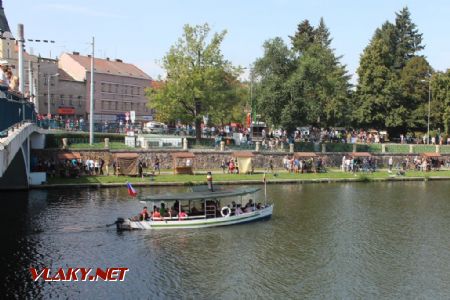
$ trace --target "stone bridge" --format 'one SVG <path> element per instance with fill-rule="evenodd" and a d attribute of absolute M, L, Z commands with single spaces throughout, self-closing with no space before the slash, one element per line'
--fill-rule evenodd
<path fill-rule="evenodd" d="M 45 130 L 38 127 L 35 123 L 27 122 L 28 123 L 17 124 L 9 129 L 7 137 L 0 138 L 0 189 L 24 189 L 28 188 L 32 180 L 30 170 L 30 149 L 43 149 L 45 146 Z"/>

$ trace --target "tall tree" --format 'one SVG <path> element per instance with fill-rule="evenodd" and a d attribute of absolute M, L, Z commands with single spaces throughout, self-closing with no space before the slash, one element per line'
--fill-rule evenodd
<path fill-rule="evenodd" d="M 353 118 L 355 124 L 382 129 L 387 129 L 393 134 L 422 127 L 425 121 L 423 111 L 426 98 L 420 82 L 430 77 L 432 70 L 425 58 L 417 55 L 417 52 L 423 49 L 422 43 L 422 35 L 418 33 L 416 26 L 411 20 L 408 9 L 404 8 L 397 16 L 395 24 L 386 22 L 376 30 L 374 35 L 368 46 L 364 49 L 357 72 L 358 80 Z"/>
<path fill-rule="evenodd" d="M 431 123 L 437 128 L 442 128 L 448 136 L 450 133 L 450 68 L 445 72 L 438 72 L 434 73 L 431 79 L 431 99 Z"/>
<path fill-rule="evenodd" d="M 320 44 L 322 47 L 326 48 L 330 48 L 332 40 L 332 38 L 330 38 L 330 33 L 328 28 L 325 24 L 323 17 L 321 17 L 319 23 L 318 27 L 314 30 L 314 38 L 315 42 Z"/>
<path fill-rule="evenodd" d="M 304 20 L 298 25 L 297 30 L 294 36 L 290 36 L 291 41 L 293 49 L 301 53 L 305 52 L 314 42 L 315 36 L 314 27 L 311 26 L 309 21 L 308 20 Z"/>
<path fill-rule="evenodd" d="M 166 83 L 159 89 L 155 90 L 149 89 L 147 93 L 150 107 L 154 108 L 162 121 L 173 121 L 180 120 L 186 123 L 195 122 L 197 140 L 201 138 L 201 123 L 203 114 L 224 119 L 219 115 L 223 111 L 232 110 L 233 106 L 240 100 L 236 91 L 240 69 L 232 66 L 230 62 L 224 59 L 220 47 L 227 32 L 214 33 L 210 39 L 210 28 L 208 24 L 193 26 L 185 25 L 183 35 L 169 51 L 163 59 L 163 66 L 167 74 Z"/>
<path fill-rule="evenodd" d="M 424 49 L 424 47 L 422 44 L 422 34 L 418 30 L 415 24 L 412 22 L 410 13 L 408 8 L 404 7 L 400 12 L 396 13 L 395 25 L 396 35 L 396 51 L 395 55 L 396 59 L 394 67 L 399 70 L 403 68 L 406 65 L 407 61 L 417 55 L 417 53 Z"/>
<path fill-rule="evenodd" d="M 264 44 L 265 51 L 264 56 L 256 61 L 255 73 L 261 77 L 258 93 L 259 103 L 264 112 L 264 116 L 272 125 L 280 126 L 289 132 L 302 125 L 332 126 L 345 123 L 346 109 L 349 96 L 349 78 L 344 66 L 340 64 L 339 59 L 330 47 L 331 40 L 329 32 L 322 18 L 317 29 L 313 28 L 307 20 L 302 21 L 297 28 L 297 32 L 291 37 L 292 51 L 287 47 L 279 37 Z"/>
<path fill-rule="evenodd" d="M 286 86 L 289 77 L 295 69 L 295 59 L 293 54 L 281 38 L 278 37 L 267 41 L 263 44 L 264 52 L 263 57 L 256 60 L 252 76 L 259 77 L 259 81 L 255 85 L 255 100 L 258 104 L 258 110 L 266 121 L 271 125 L 276 126 L 280 126 L 282 118 L 282 110 L 287 104 L 290 98 L 290 94 Z"/>

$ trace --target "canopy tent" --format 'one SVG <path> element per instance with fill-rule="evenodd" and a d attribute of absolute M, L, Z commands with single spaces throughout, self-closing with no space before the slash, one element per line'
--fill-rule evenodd
<path fill-rule="evenodd" d="M 80 153 L 78 152 L 66 152 L 62 153 L 58 153 L 57 158 L 58 156 L 58 160 L 66 160 L 80 159 L 81 157 Z"/>
<path fill-rule="evenodd" d="M 312 152 L 295 152 L 294 155 L 295 158 L 314 158 L 319 156 L 316 153 Z"/>
<path fill-rule="evenodd" d="M 118 153 L 114 155 L 114 157 L 116 161 L 116 168 L 118 168 L 118 170 L 117 174 L 120 175 L 138 175 L 138 154 L 136 153 Z"/>
<path fill-rule="evenodd" d="M 432 152 L 425 152 L 427 153 L 422 153 L 421 156 L 427 158 L 439 158 L 441 157 L 440 153 Z"/>
<path fill-rule="evenodd" d="M 169 194 L 153 195 L 145 198 L 143 201 L 160 201 L 193 200 L 212 199 L 216 199 L 230 197 L 242 196 L 247 194 L 251 194 L 255 193 L 261 189 L 259 188 L 238 188 L 231 190 L 220 190 L 212 192 L 211 191 L 189 192 L 187 193 Z"/>
<path fill-rule="evenodd" d="M 368 152 L 353 152 L 348 154 L 350 155 L 348 156 L 355 157 L 372 157 L 372 154 Z"/>
<path fill-rule="evenodd" d="M 193 165 L 195 157 L 194 153 L 188 152 L 177 152 L 172 154 L 173 162 L 174 174 L 188 174 L 192 175 L 193 173 Z"/>
<path fill-rule="evenodd" d="M 240 173 L 248 174 L 249 173 L 253 173 L 253 170 L 252 159 L 255 155 L 251 152 L 247 151 L 240 151 L 232 153 L 234 154 L 232 155 L 236 158 Z"/>

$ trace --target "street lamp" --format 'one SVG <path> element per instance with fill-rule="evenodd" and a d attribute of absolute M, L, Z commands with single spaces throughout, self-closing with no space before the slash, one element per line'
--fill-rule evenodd
<path fill-rule="evenodd" d="M 55 77 L 59 76 L 59 73 L 55 73 L 57 74 L 51 74 L 47 75 L 48 94 L 48 116 L 46 117 L 50 118 L 51 111 L 50 110 L 50 100 L 51 102 L 50 93 L 50 79 L 51 77 Z"/>
<path fill-rule="evenodd" d="M 430 140 L 430 119 L 431 101 L 431 79 L 427 80 L 421 80 L 421 82 L 428 82 L 428 113 L 427 130 L 427 144 L 429 144 Z"/>

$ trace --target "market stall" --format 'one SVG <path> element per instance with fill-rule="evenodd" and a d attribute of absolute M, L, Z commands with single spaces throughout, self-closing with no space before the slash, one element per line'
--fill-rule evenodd
<path fill-rule="evenodd" d="M 178 152 L 172 154 L 173 162 L 174 174 L 188 174 L 192 175 L 194 166 L 193 167 L 195 156 L 193 153 L 189 152 Z"/>

